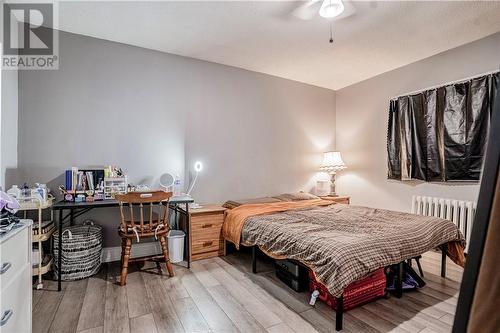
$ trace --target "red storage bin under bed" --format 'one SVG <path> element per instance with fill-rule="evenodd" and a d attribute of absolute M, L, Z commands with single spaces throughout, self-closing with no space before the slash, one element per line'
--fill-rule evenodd
<path fill-rule="evenodd" d="M 385 296 L 386 292 L 386 278 L 383 267 L 363 279 L 356 281 L 348 285 L 344 291 L 343 296 L 343 307 L 345 311 L 379 298 Z M 336 310 L 336 299 L 328 292 L 327 288 L 316 280 L 312 271 L 309 271 L 309 287 L 310 293 L 317 289 L 320 294 L 318 298 Z"/>

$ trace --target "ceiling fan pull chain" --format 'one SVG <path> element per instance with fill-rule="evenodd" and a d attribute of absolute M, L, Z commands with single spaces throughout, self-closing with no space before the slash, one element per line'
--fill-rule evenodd
<path fill-rule="evenodd" d="M 332 43 L 333 43 L 333 38 L 332 27 L 332 23 L 330 20 L 330 38 L 329 42 Z"/>

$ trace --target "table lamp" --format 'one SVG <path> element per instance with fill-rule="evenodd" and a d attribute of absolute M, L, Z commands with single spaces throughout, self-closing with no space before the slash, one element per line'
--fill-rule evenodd
<path fill-rule="evenodd" d="M 337 171 L 342 170 L 346 168 L 346 166 L 342 159 L 340 152 L 336 151 L 330 151 L 323 154 L 323 161 L 320 170 L 329 173 L 331 178 L 331 191 L 330 196 L 337 196 L 335 189 L 335 179 Z"/>

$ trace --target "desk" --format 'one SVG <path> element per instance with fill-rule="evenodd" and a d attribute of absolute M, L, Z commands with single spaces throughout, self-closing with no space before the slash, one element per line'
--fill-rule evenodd
<path fill-rule="evenodd" d="M 59 240 L 57 245 L 59 254 L 58 263 L 59 272 L 61 271 L 62 259 L 62 234 L 63 224 L 69 217 L 70 225 L 73 224 L 75 218 L 93 209 L 97 208 L 118 207 L 119 205 L 118 201 L 114 200 L 101 200 L 103 201 L 83 202 L 73 202 L 59 201 L 52 206 L 53 211 L 58 211 L 58 228 Z M 188 196 L 175 196 L 170 198 L 169 203 L 169 207 L 174 210 L 176 225 L 178 225 L 177 218 L 177 214 L 182 212 L 178 206 L 184 204 L 187 217 L 189 220 L 189 203 L 194 202 L 194 199 Z M 189 227 L 186 227 L 185 245 L 187 262 L 187 267 L 190 268 L 189 237 Z M 58 291 L 61 291 L 61 274 L 58 274 Z M 70 210 L 65 216 L 64 214 L 64 210 Z M 118 215 L 116 220 L 119 221 Z"/>

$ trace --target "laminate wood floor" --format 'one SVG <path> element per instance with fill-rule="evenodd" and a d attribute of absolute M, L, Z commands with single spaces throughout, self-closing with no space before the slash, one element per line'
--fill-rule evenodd
<path fill-rule="evenodd" d="M 105 332 L 268 332 L 334 332 L 335 312 L 319 301 L 314 308 L 308 305 L 309 293 L 295 293 L 275 277 L 271 260 L 259 256 L 257 275 L 250 272 L 250 253 L 238 252 L 222 258 L 216 258 L 193 262 L 191 270 L 174 265 L 176 276 L 169 279 L 163 266 L 163 275 L 159 275 L 154 263 L 132 267 L 125 288 L 116 284 L 119 278 L 119 263 L 104 264 L 98 275 L 85 280 L 63 283 L 63 291 L 57 292 L 56 281 L 44 281 L 45 290 L 33 290 L 33 333 L 58 332 L 100 333 Z M 424 255 L 422 260 L 427 286 L 417 291 L 404 294 L 403 298 L 381 299 L 344 313 L 344 332 L 450 332 L 463 269 L 448 261 L 447 279 L 440 278 L 440 253 L 429 252 Z"/>

